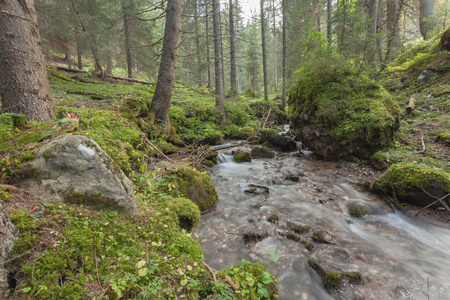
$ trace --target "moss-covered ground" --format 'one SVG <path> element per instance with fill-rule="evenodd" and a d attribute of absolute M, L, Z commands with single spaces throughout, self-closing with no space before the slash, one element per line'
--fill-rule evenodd
<path fill-rule="evenodd" d="M 265 113 L 272 111 L 268 126 L 285 121 L 285 114 L 279 109 L 276 101 L 265 102 L 259 99 L 229 100 L 226 107 L 226 118 L 216 112 L 211 90 L 177 87 L 173 100 L 170 114 L 173 130 L 166 135 L 160 126 L 151 122 L 146 110 L 146 104 L 153 96 L 154 86 L 111 83 L 91 78 L 84 74 L 73 79 L 73 74 L 63 73 L 49 67 L 52 94 L 62 119 L 68 110 L 80 117 L 80 122 L 64 119 L 46 123 L 29 122 L 29 127 L 22 131 L 12 128 L 11 115 L 2 113 L 0 123 L 0 182 L 13 184 L 19 181 L 26 166 L 34 157 L 37 149 L 48 139 L 69 132 L 84 135 L 96 141 L 133 182 L 138 206 L 138 214 L 133 220 L 114 211 L 88 210 L 82 204 L 45 203 L 43 214 L 28 209 L 40 203 L 37 199 L 27 194 L 28 207 L 16 201 L 20 193 L 12 195 L 0 189 L 1 199 L 7 203 L 8 213 L 21 232 L 7 263 L 10 274 L 10 289 L 0 297 L 7 296 L 13 299 L 237 299 L 273 298 L 276 294 L 276 280 L 263 265 L 244 262 L 218 272 L 216 281 L 203 262 L 203 251 L 191 232 L 200 220 L 200 211 L 210 208 L 218 197 L 208 175 L 187 166 L 179 168 L 153 167 L 161 156 L 147 140 L 167 155 L 188 144 L 196 145 L 221 143 L 226 138 L 245 138 L 255 135 Z M 225 277 L 231 277 L 236 291 Z"/>

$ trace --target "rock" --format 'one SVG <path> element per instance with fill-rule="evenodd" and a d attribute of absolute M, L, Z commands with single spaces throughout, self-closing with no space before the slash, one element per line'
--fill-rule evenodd
<path fill-rule="evenodd" d="M 289 175 L 284 178 L 287 180 L 289 180 L 295 182 L 299 182 L 300 178 L 301 177 L 293 175 Z"/>
<path fill-rule="evenodd" d="M 294 241 L 298 242 L 302 241 L 302 237 L 300 235 L 293 232 L 289 232 L 286 234 L 286 238 Z"/>
<path fill-rule="evenodd" d="M 4 263 L 9 253 L 12 249 L 14 240 L 18 237 L 18 230 L 12 223 L 10 219 L 5 210 L 5 207 L 3 201 L 0 201 L 0 292 L 9 287 L 8 286 L 7 275 L 8 273 Z"/>
<path fill-rule="evenodd" d="M 258 185 L 250 184 L 248 189 L 243 192 L 256 195 L 265 194 L 263 195 L 268 195 L 269 193 L 269 188 L 267 187 Z"/>
<path fill-rule="evenodd" d="M 274 224 L 278 224 L 279 222 L 279 216 L 275 214 L 272 215 L 267 218 L 267 221 Z"/>
<path fill-rule="evenodd" d="M 450 192 L 450 174 L 444 171 L 439 170 L 426 166 L 414 163 L 402 162 L 391 166 L 384 174 L 380 176 L 372 186 L 372 190 L 379 193 L 391 195 L 397 199 L 404 202 L 424 207 L 436 201 L 436 197 L 441 198 Z M 435 207 L 441 206 L 440 204 L 436 204 Z"/>
<path fill-rule="evenodd" d="M 249 231 L 243 234 L 243 242 L 247 244 L 253 244 L 262 240 L 268 237 L 268 232 L 258 233 L 251 231 Z"/>
<path fill-rule="evenodd" d="M 266 147 L 252 147 L 251 151 L 250 153 L 252 158 L 273 158 L 275 155 L 275 153 L 271 150 Z"/>
<path fill-rule="evenodd" d="M 376 152 L 371 158 L 371 164 L 374 169 L 381 171 L 385 170 L 393 163 L 391 163 L 383 152 Z"/>
<path fill-rule="evenodd" d="M 450 28 L 446 28 L 448 29 L 442 33 L 439 44 L 439 47 L 441 51 L 449 51 L 450 53 Z"/>
<path fill-rule="evenodd" d="M 277 130 L 273 129 L 262 129 L 261 131 L 261 135 L 260 142 L 264 143 L 268 142 L 272 146 L 280 148 L 283 151 L 293 151 L 297 149 L 297 145 L 294 141 L 287 137 L 283 136 L 280 135 Z"/>
<path fill-rule="evenodd" d="M 89 138 L 79 135 L 65 134 L 57 137 L 39 149 L 35 159 L 32 163 L 32 172 L 37 176 L 27 182 L 24 188 L 32 186 L 32 182 L 38 179 L 38 185 L 44 188 L 47 195 L 49 190 L 56 194 L 57 198 L 62 198 L 67 202 L 86 205 L 95 208 L 122 211 L 132 216 L 137 212 L 136 200 L 133 194 L 133 186 L 131 182 L 99 145 Z"/>
<path fill-rule="evenodd" d="M 417 81 L 424 83 L 427 83 L 434 79 L 437 76 L 433 71 L 429 70 L 424 70 L 417 79 Z"/>
<path fill-rule="evenodd" d="M 360 218 L 367 214 L 367 209 L 366 211 L 365 207 L 358 203 L 354 202 L 350 203 L 349 203 L 347 207 L 348 211 L 349 214 L 354 217 L 359 218 Z"/>
<path fill-rule="evenodd" d="M 318 230 L 314 232 L 313 232 L 312 236 L 311 236 L 314 241 L 324 243 L 333 244 L 337 244 L 336 240 L 335 239 L 331 234 L 326 231 L 322 230 Z"/>
<path fill-rule="evenodd" d="M 246 152 L 239 150 L 235 152 L 233 156 L 234 160 L 236 163 L 247 162 L 251 162 L 252 159 L 250 153 L 248 152 Z"/>
<path fill-rule="evenodd" d="M 308 232 L 311 228 L 310 226 L 304 225 L 299 225 L 291 222 L 287 222 L 286 228 L 292 231 L 293 231 L 298 234 L 302 234 Z"/>

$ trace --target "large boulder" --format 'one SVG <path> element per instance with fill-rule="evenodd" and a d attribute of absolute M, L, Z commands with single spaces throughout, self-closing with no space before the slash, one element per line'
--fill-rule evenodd
<path fill-rule="evenodd" d="M 17 228 L 13 225 L 5 210 L 3 201 L 0 201 L 0 233 L 1 231 L 0 238 L 0 292 L 8 287 L 7 276 L 7 270 L 4 263 L 9 253 L 12 249 L 14 240 L 17 238 L 18 232 Z"/>
<path fill-rule="evenodd" d="M 291 129 L 302 143 L 320 157 L 327 160 L 337 160 L 342 159 L 351 160 L 355 157 L 366 159 L 371 157 L 376 151 L 390 145 L 393 141 L 393 135 L 399 127 L 399 109 L 388 92 L 365 76 L 358 74 L 352 74 L 351 70 L 340 73 L 330 68 L 329 75 L 325 69 L 320 75 L 312 74 L 301 76 L 297 83 L 289 92 L 289 98 Z"/>
<path fill-rule="evenodd" d="M 34 186 L 37 178 L 39 187 L 47 192 L 53 193 L 56 197 L 63 198 L 66 202 L 85 205 L 92 208 L 114 210 L 134 216 L 137 211 L 136 201 L 133 192 L 133 186 L 131 182 L 121 170 L 99 145 L 87 137 L 79 135 L 67 134 L 57 137 L 39 149 L 35 159 L 32 164 L 30 173 L 35 177 L 22 184 L 23 188 L 27 189 Z"/>
<path fill-rule="evenodd" d="M 450 173 L 435 169 L 431 167 L 407 162 L 393 164 L 384 174 L 379 177 L 372 187 L 376 192 L 388 194 L 394 196 L 397 200 L 419 206 L 426 206 L 436 201 L 436 197 L 441 198 L 450 193 Z M 446 202 L 450 205 L 450 201 L 447 196 Z M 439 206 L 442 204 L 438 203 L 434 206 Z"/>

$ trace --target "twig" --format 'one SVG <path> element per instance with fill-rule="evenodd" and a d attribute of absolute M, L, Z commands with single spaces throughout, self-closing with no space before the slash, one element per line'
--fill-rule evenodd
<path fill-rule="evenodd" d="M 213 151 L 217 151 L 232 148 L 247 145 L 259 142 L 256 140 L 254 141 L 245 142 L 233 145 L 226 146 L 220 147 L 211 147 L 210 150 Z"/>
<path fill-rule="evenodd" d="M 267 116 L 263 124 L 262 129 L 264 129 L 270 116 L 271 112 L 271 107 L 268 112 Z"/>
<path fill-rule="evenodd" d="M 213 269 L 202 260 L 200 260 L 202 264 L 206 267 L 211 274 L 212 274 L 214 282 L 216 282 L 217 281 L 215 273 Z"/>
<path fill-rule="evenodd" d="M 423 208 L 418 212 L 417 211 L 416 216 L 417 216 L 422 212 L 428 208 L 434 205 L 440 201 L 437 200 L 433 202 L 434 203 L 429 204 Z"/>
<path fill-rule="evenodd" d="M 7 15 L 19 18 L 24 20 L 31 21 L 33 21 L 29 18 L 25 17 L 14 14 L 7 11 L 1 10 L 0 12 Z"/>
<path fill-rule="evenodd" d="M 227 234 L 244 235 L 244 233 L 234 232 L 224 232 Z"/>
<path fill-rule="evenodd" d="M 425 190 L 422 188 L 421 190 L 429 196 L 435 199 L 441 203 L 446 210 L 450 213 L 450 207 L 444 202 L 445 198 L 447 198 L 450 194 L 448 194 L 441 198 L 439 198 L 430 194 Z"/>
<path fill-rule="evenodd" d="M 233 289 L 234 290 L 235 290 L 236 292 L 237 288 L 232 279 L 227 275 L 225 275 L 225 278 L 227 282 Z"/>
<path fill-rule="evenodd" d="M 421 135 L 422 150 L 417 152 L 419 154 L 425 153 L 426 151 L 426 147 L 424 141 L 424 136 L 423 131 Z"/>

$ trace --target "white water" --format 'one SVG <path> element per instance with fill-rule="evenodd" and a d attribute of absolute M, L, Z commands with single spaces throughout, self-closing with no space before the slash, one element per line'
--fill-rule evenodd
<path fill-rule="evenodd" d="M 235 164 L 230 154 L 220 153 L 219 158 L 220 164 L 212 169 L 211 174 L 220 198 L 213 211 L 203 216 L 200 226 L 195 230 L 203 247 L 207 263 L 217 268 L 237 263 L 242 259 L 266 263 L 279 280 L 280 300 L 313 299 L 450 299 L 450 224 L 437 226 L 416 218 L 393 212 L 384 202 L 353 184 L 359 180 L 355 173 L 344 164 L 317 161 L 289 156 L 254 160 L 250 163 Z M 371 278 L 370 282 L 344 286 L 341 292 L 331 295 L 324 288 L 317 274 L 307 264 L 308 257 L 321 250 L 344 249 L 351 254 L 352 264 L 359 268 L 362 274 Z M 275 214 L 279 215 L 281 224 L 289 221 L 328 231 L 338 240 L 338 246 L 316 244 L 316 248 L 310 253 L 303 245 L 287 239 L 277 233 L 278 226 L 256 218 L 260 212 L 266 217 Z M 250 231 L 268 231 L 269 237 L 253 246 L 243 244 L 239 235 L 231 233 Z M 355 201 L 365 206 L 370 214 L 360 219 L 349 217 L 346 207 L 348 203 Z M 250 183 L 269 186 L 271 194 L 257 196 L 244 193 Z M 266 250 L 277 251 L 281 257 L 277 263 L 270 262 Z M 284 179 L 288 175 L 299 175 L 306 175 L 297 183 Z M 247 219 L 254 219 L 252 224 Z"/>

